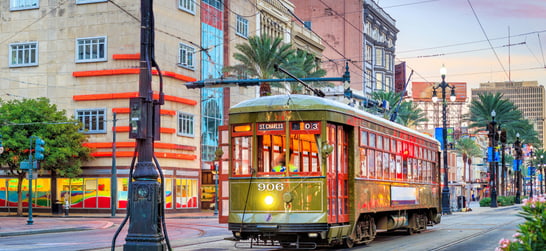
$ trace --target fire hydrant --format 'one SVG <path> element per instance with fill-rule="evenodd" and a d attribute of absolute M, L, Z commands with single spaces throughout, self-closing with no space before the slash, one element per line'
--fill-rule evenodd
<path fill-rule="evenodd" d="M 64 215 L 67 216 L 69 215 L 69 211 L 70 205 L 67 199 L 65 199 L 64 208 Z"/>

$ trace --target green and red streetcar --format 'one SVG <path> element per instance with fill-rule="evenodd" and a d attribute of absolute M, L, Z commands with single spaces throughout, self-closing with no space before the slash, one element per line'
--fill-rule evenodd
<path fill-rule="evenodd" d="M 351 246 L 371 242 L 379 231 L 405 230 L 409 233 L 418 232 L 430 225 L 439 223 L 441 215 L 440 199 L 441 191 L 439 179 L 439 142 L 432 137 L 341 103 L 323 98 L 304 95 L 278 95 L 247 100 L 230 108 L 229 124 L 221 129 L 222 154 L 220 160 L 220 221 L 227 222 L 235 241 L 250 241 L 251 245 L 278 245 L 289 248 L 310 248 L 339 245 Z"/>

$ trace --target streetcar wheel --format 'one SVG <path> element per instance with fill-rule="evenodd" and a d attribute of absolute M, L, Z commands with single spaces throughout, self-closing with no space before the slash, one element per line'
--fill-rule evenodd
<path fill-rule="evenodd" d="M 414 231 L 412 227 L 408 227 L 410 228 L 407 228 L 407 234 L 409 235 L 413 235 L 414 233 Z"/>
<path fill-rule="evenodd" d="M 348 237 L 349 238 L 346 238 L 344 242 L 344 246 L 348 248 L 353 248 L 355 243 L 354 244 L 354 240 L 352 240 L 352 239 Z"/>

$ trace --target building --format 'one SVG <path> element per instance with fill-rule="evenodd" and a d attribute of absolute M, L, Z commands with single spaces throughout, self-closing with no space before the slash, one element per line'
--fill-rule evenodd
<path fill-rule="evenodd" d="M 138 95 L 140 48 L 140 6 L 130 1 L 84 0 L 64 1 L 14 0 L 0 3 L 3 21 L 0 25 L 0 62 L 2 99 L 47 97 L 60 108 L 83 123 L 82 131 L 89 136 L 88 147 L 93 148 L 94 160 L 84 164 L 82 177 L 71 179 L 59 177 L 52 183 L 52 173 L 41 174 L 36 180 L 38 186 L 33 189 L 36 208 L 49 208 L 57 201 L 67 198 L 72 210 L 84 212 L 110 211 L 110 199 L 117 195 L 116 209 L 125 210 L 127 201 L 128 178 L 135 142 L 129 138 L 129 99 Z M 181 0 L 154 2 L 155 46 L 155 58 L 163 74 L 163 86 L 166 102 L 161 108 L 161 140 L 155 143 L 155 154 L 165 175 L 165 212 L 210 208 L 214 201 L 215 189 L 212 168 L 217 155 L 218 127 L 227 121 L 227 110 L 232 104 L 258 96 L 258 87 L 243 87 L 188 89 L 185 84 L 199 80 L 213 80 L 224 76 L 223 67 L 235 63 L 232 56 L 235 44 L 246 42 L 248 37 L 266 31 L 283 36 L 285 42 L 294 44 L 295 48 L 309 50 L 319 54 L 323 48 L 319 38 L 293 21 L 294 6 L 288 1 L 205 0 L 201 1 Z M 17 204 L 17 181 L 0 168 L 0 210 Z M 117 186 L 113 187 L 111 177 L 112 163 L 116 163 Z M 156 71 L 152 85 L 155 92 L 159 91 L 159 78 Z"/>
<path fill-rule="evenodd" d="M 441 89 L 437 89 L 438 102 L 432 102 L 433 87 L 438 86 L 438 83 L 426 82 L 412 82 L 411 91 L 411 99 L 426 115 L 427 121 L 419 123 L 416 127 L 417 130 L 434 135 L 435 129 L 443 127 L 442 102 L 442 93 Z M 448 84 L 455 87 L 455 92 L 456 98 L 454 102 L 450 102 L 451 89 L 446 88 L 446 100 L 448 103 L 446 107 L 446 122 L 448 130 L 448 143 L 453 143 L 458 137 L 467 131 L 468 123 L 463 120 L 463 114 L 467 113 L 468 111 L 467 105 L 469 101 L 467 94 L 467 86 L 466 82 L 449 82 Z"/>
<path fill-rule="evenodd" d="M 523 117 L 529 120 L 534 126 L 539 136 L 539 138 L 542 142 L 546 142 L 544 130 L 545 116 L 545 91 L 544 86 L 539 85 L 537 81 L 513 81 L 509 82 L 499 82 L 481 83 L 479 87 L 471 90 L 472 99 L 478 98 L 478 95 L 484 93 L 499 93 L 503 94 L 503 98 L 507 99 L 516 105 L 523 114 Z"/>
<path fill-rule="evenodd" d="M 71 179 L 59 177 L 52 183 L 52 173 L 40 174 L 36 180 L 34 207 L 39 208 L 50 208 L 56 201 L 66 198 L 72 211 L 90 212 L 109 211 L 112 195 L 117 195 L 117 208 L 123 210 L 127 205 L 128 175 L 136 142 L 129 138 L 129 99 L 138 95 L 140 47 L 140 6 L 129 0 L 119 0 L 114 3 L 104 0 L 49 1 L 29 0 L 14 0 L 0 2 L 3 21 L 0 25 L 0 62 L 2 99 L 47 97 L 61 109 L 83 122 L 82 131 L 90 137 L 87 146 L 93 148 L 94 160 L 84 164 L 81 177 Z M 161 140 L 155 144 L 155 154 L 165 175 L 165 207 L 167 212 L 199 208 L 200 159 L 200 93 L 196 90 L 188 90 L 183 84 L 200 79 L 201 65 L 200 47 L 196 46 L 201 44 L 200 10 L 194 1 L 155 2 L 155 58 L 163 74 L 163 87 L 165 94 L 165 104 L 161 108 Z M 16 190 L 17 180 L 0 170 L 0 209 L 17 204 Z M 116 158 L 117 176 L 117 187 L 112 187 L 111 176 L 112 158 Z M 159 77 L 155 74 L 152 85 L 155 92 L 159 90 Z M 23 186 L 23 200 L 29 201 L 27 195 Z M 117 139 L 113 143 L 114 133 Z"/>
<path fill-rule="evenodd" d="M 345 71 L 345 61 L 350 61 L 351 89 L 362 92 L 367 98 L 373 92 L 379 90 L 394 91 L 394 65 L 396 36 L 399 30 L 395 27 L 395 20 L 390 16 L 373 0 L 348 0 L 344 1 L 328 0 L 319 1 L 305 0 L 292 0 L 295 6 L 296 15 L 313 31 L 321 37 L 326 47 L 323 53 L 323 68 L 327 70 L 327 77 L 341 77 Z"/>

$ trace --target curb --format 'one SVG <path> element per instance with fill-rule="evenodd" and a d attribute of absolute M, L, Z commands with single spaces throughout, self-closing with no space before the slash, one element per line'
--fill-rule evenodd
<path fill-rule="evenodd" d="M 56 233 L 65 232 L 80 231 L 91 230 L 95 228 L 89 227 L 72 227 L 70 228 L 49 229 L 32 230 L 18 231 L 12 232 L 0 233 L 0 237 L 8 237 L 13 236 L 30 235 L 36 234 L 51 233 Z"/>

